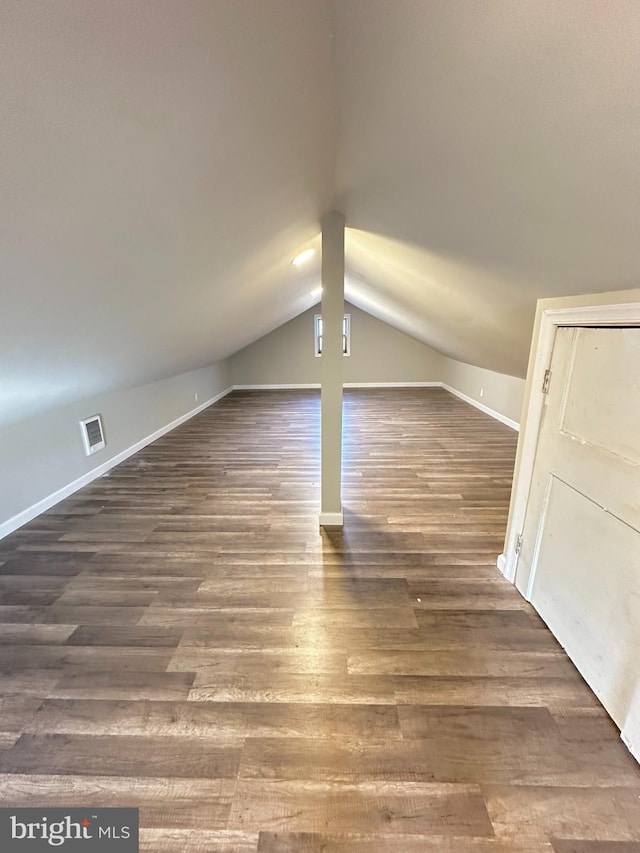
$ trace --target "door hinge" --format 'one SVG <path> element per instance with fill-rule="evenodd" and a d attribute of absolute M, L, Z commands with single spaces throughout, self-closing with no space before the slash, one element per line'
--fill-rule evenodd
<path fill-rule="evenodd" d="M 523 538 L 522 534 L 521 534 L 517 536 L 515 546 L 515 555 L 519 555 L 522 549 L 523 542 Z"/>
<path fill-rule="evenodd" d="M 551 375 L 551 369 L 546 369 L 544 375 L 542 387 L 542 393 L 547 394 L 549 390 L 550 379 Z"/>

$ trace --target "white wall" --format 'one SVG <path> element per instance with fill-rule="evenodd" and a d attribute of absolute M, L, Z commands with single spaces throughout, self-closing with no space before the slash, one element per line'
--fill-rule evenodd
<path fill-rule="evenodd" d="M 461 394 L 519 424 L 526 381 L 520 378 L 498 373 L 444 357 L 441 379 L 443 383 Z"/>
<path fill-rule="evenodd" d="M 443 356 L 430 348 L 359 309 L 347 303 L 344 311 L 351 314 L 351 355 L 344 358 L 344 379 L 345 383 L 390 382 L 437 382 L 441 380 Z M 276 385 L 321 383 L 321 359 L 314 357 L 314 314 L 321 311 L 317 305 L 235 354 L 231 359 L 233 385 Z"/>
<path fill-rule="evenodd" d="M 2 428 L 0 440 L 0 538 L 55 503 L 51 496 L 83 477 L 80 485 L 87 481 L 92 471 L 203 404 L 228 390 L 231 384 L 231 374 L 228 361 L 149 384 L 69 404 Z M 104 449 L 88 457 L 84 453 L 78 421 L 95 414 L 101 414 L 107 445 Z"/>

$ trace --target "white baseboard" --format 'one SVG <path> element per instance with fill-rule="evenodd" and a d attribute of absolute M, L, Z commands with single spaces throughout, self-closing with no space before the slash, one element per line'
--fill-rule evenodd
<path fill-rule="evenodd" d="M 445 383 L 439 383 L 441 387 L 448 391 L 448 392 L 461 399 L 488 415 L 515 430 L 519 431 L 520 427 L 519 423 L 486 406 L 465 394 L 453 388 Z"/>
<path fill-rule="evenodd" d="M 404 388 L 437 387 L 441 387 L 442 383 L 438 381 L 433 381 L 431 382 L 365 382 L 361 383 L 353 382 L 348 382 L 343 384 L 343 388 L 350 388 L 354 389 L 363 388 Z"/>
<path fill-rule="evenodd" d="M 440 381 L 430 381 L 428 382 L 348 382 L 343 384 L 344 388 L 352 389 L 365 388 L 405 388 L 440 387 L 502 423 L 519 432 L 519 423 L 494 410 L 463 393 Z M 232 390 L 285 390 L 308 389 L 321 389 L 321 383 L 296 383 L 291 384 L 264 384 L 234 385 Z"/>
<path fill-rule="evenodd" d="M 621 734 L 621 738 L 623 742 L 631 754 L 638 763 L 640 763 L 640 749 L 637 748 L 636 744 L 633 743 L 628 733 L 624 731 Z"/>
<path fill-rule="evenodd" d="M 2 539 L 74 493 L 94 480 L 102 476 L 111 469 L 148 445 L 193 417 L 231 392 L 234 388 L 230 387 L 224 391 L 150 434 L 73 481 L 54 492 L 6 521 L 0 525 L 0 539 Z"/>
<path fill-rule="evenodd" d="M 355 389 L 360 388 L 381 388 L 442 387 L 442 383 L 438 381 L 432 382 L 349 382 L 343 383 L 343 387 Z M 234 385 L 232 390 L 286 390 L 309 389 L 321 389 L 321 383 L 293 383 L 289 384 L 250 384 Z"/>
<path fill-rule="evenodd" d="M 326 526 L 333 527 L 342 527 L 344 522 L 343 513 L 339 512 L 330 513 L 326 512 L 321 512 L 319 516 L 319 525 L 322 527 Z"/>
<path fill-rule="evenodd" d="M 505 576 L 506 566 L 506 557 L 504 553 L 503 553 L 498 556 L 497 561 L 497 567 L 500 572 Z"/>
<path fill-rule="evenodd" d="M 633 710 L 629 715 L 621 734 L 621 739 L 635 760 L 640 764 L 640 731 L 637 724 L 637 720 L 633 721 Z M 640 689 L 640 686 L 635 689 Z"/>
<path fill-rule="evenodd" d="M 322 384 L 318 383 L 295 383 L 293 384 L 258 384 L 236 385 L 233 386 L 232 390 L 277 390 L 320 389 Z"/>

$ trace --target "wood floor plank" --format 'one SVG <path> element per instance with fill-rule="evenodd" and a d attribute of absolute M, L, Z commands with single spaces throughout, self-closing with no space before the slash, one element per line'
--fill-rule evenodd
<path fill-rule="evenodd" d="M 47 622 L 56 623 L 73 623 L 77 625 L 105 626 L 133 625 L 137 624 L 147 610 L 143 607 L 126 604 L 122 606 L 113 605 L 106 600 L 99 604 L 93 605 L 76 605 L 64 604 L 57 602 L 43 612 L 40 617 L 43 623 Z"/>
<path fill-rule="evenodd" d="M 559 651 L 559 645 L 548 631 L 536 628 L 494 627 L 479 628 L 469 625 L 465 628 L 449 625 L 445 621 L 442 625 L 412 628 L 401 628 L 386 625 L 382 631 L 379 626 L 367 624 L 363 618 L 361 627 L 342 625 L 324 625 L 315 623 L 311 625 L 297 625 L 290 634 L 295 644 L 302 646 L 315 644 L 330 648 L 352 650 L 394 650 L 403 651 L 456 650 L 462 648 L 513 651 Z"/>
<path fill-rule="evenodd" d="M 320 397 L 318 391 L 235 391 L 0 542 L 0 803 L 7 806 L 138 806 L 141 820 L 141 851 L 196 853 L 316 853 L 640 853 L 640 769 L 619 739 L 619 733 L 536 612 L 495 569 L 504 538 L 516 445 L 516 433 L 439 388 L 344 390 L 343 530 L 318 528 Z"/>
<path fill-rule="evenodd" d="M 228 830 L 156 829 L 141 827 L 139 853 L 203 853 L 256 853 L 260 833 Z"/>
<path fill-rule="evenodd" d="M 47 692 L 47 697 L 62 699 L 99 699 L 174 701 L 187 700 L 195 678 L 195 673 L 182 672 L 114 671 L 109 670 L 100 672 L 90 671 L 71 672 L 64 675 Z"/>
<path fill-rule="evenodd" d="M 73 554 L 58 554 L 55 559 L 46 551 L 46 560 L 37 559 L 41 554 L 32 554 L 26 555 L 19 551 L 2 564 L 1 568 L 3 576 L 16 575 L 25 577 L 30 576 L 42 576 L 42 572 L 46 571 L 47 577 L 58 576 L 72 577 L 76 576 L 85 570 L 89 562 L 91 554 L 79 559 Z"/>
<path fill-rule="evenodd" d="M 193 687 L 188 697 L 194 701 L 269 703 L 278 702 L 312 704 L 340 704 L 371 705 L 396 704 L 395 679 L 378 676 L 340 676 L 336 674 L 307 674 L 283 672 L 267 672 L 248 674 L 220 673 L 209 669 L 196 674 Z"/>
<path fill-rule="evenodd" d="M 229 828 L 250 829 L 257 825 L 268 831 L 279 830 L 314 832 L 323 831 L 329 826 L 338 833 L 346 824 L 352 831 L 391 834 L 418 833 L 424 835 L 493 836 L 493 830 L 479 789 L 469 786 L 430 785 L 415 783 L 363 783 L 356 785 L 341 783 L 287 782 L 252 780 L 239 780 L 229 820 Z"/>
<path fill-rule="evenodd" d="M 13 623 L 11 624 L 0 624 L 0 645 L 12 646 L 17 645 L 25 646 L 36 645 L 60 645 L 66 642 L 77 629 L 77 625 L 44 625 L 32 623 Z"/>
<path fill-rule="evenodd" d="M 7 672 L 20 672 L 30 669 L 45 669 L 107 671 L 122 669 L 141 671 L 165 671 L 172 657 L 172 650 L 139 648 L 135 647 L 120 648 L 93 646 L 76 646 L 61 645 L 57 646 L 22 646 L 16 647 L 0 646 L 0 670 Z"/>
<path fill-rule="evenodd" d="M 142 736 L 211 737 L 214 731 L 219 738 L 241 738 L 249 736 L 278 737 L 380 737 L 400 739 L 401 735 L 396 707 L 391 705 L 374 705 L 290 703 L 234 703 L 201 702 L 64 700 L 53 699 L 45 701 L 25 728 L 26 732 L 111 735 L 123 732 Z"/>
<path fill-rule="evenodd" d="M 585 759 L 571 748 L 550 720 L 547 709 L 539 708 L 452 709 L 443 707 L 429 709 L 428 721 L 416 729 L 410 725 L 408 730 L 400 708 L 401 726 L 405 740 L 401 743 L 368 741 L 364 743 L 335 738 L 329 743 L 289 738 L 283 743 L 275 739 L 248 739 L 243 755 L 240 775 L 247 778 L 300 779 L 353 782 L 390 779 L 408 781 L 556 785 L 560 787 L 601 787 L 612 786 L 638 788 L 639 776 L 637 770 L 630 766 L 623 745 L 615 742 L 594 745 Z M 592 767 L 595 759 L 598 763 L 597 771 Z"/>
<path fill-rule="evenodd" d="M 11 750 L 0 753 L 0 773 L 26 773 L 37 764 L 40 773 L 75 774 L 81 773 L 89 775 L 220 779 L 236 777 L 240 760 L 241 746 L 220 745 L 215 739 L 201 738 L 194 740 L 183 738 L 118 735 L 109 736 L 56 734 L 37 735 L 23 734 Z"/>
<path fill-rule="evenodd" d="M 0 670 L 0 696 L 5 697 L 14 695 L 38 697 L 42 699 L 46 697 L 61 677 L 62 673 L 58 670 L 52 669 L 20 669 L 6 672 Z"/>
<path fill-rule="evenodd" d="M 43 697 L 33 695 L 27 692 L 5 693 L 0 696 L 0 731 L 7 733 L 21 732 L 25 724 L 32 718 L 43 703 Z"/>
<path fill-rule="evenodd" d="M 362 627 L 373 627 L 378 628 L 382 631 L 387 628 L 398 627 L 417 627 L 416 614 L 410 606 L 399 607 L 360 609 L 362 608 L 327 608 L 319 606 L 312 609 L 296 610 L 293 619 L 293 627 L 316 626 L 330 628 L 335 626 Z"/>
<path fill-rule="evenodd" d="M 228 779 L 202 779 L 123 777 L 84 775 L 0 774 L 0 805 L 16 808 L 33 807 L 34 802 L 43 807 L 92 808 L 136 807 L 140 809 L 140 825 L 150 828 L 170 826 L 175 829 L 198 830 L 224 830 L 227 824 L 236 782 Z"/>
<path fill-rule="evenodd" d="M 211 620 L 210 624 L 200 627 L 187 628 L 182 634 L 180 641 L 180 650 L 193 648 L 200 649 L 225 649 L 279 651 L 291 650 L 301 645 L 299 638 L 292 628 L 281 626 L 228 623 L 219 625 L 215 620 Z"/>
<path fill-rule="evenodd" d="M 176 648 L 180 642 L 182 635 L 182 631 L 176 628 L 141 626 L 101 626 L 83 625 L 76 628 L 67 640 L 67 645 L 80 646 L 134 647 L 139 648 Z"/>
<path fill-rule="evenodd" d="M 637 789 L 611 787 L 513 786 L 507 788 L 487 786 L 484 790 L 488 809 L 497 837 L 508 838 L 546 840 L 550 838 L 587 839 L 598 841 L 640 841 L 640 829 L 638 825 L 638 808 L 639 798 Z"/>
<path fill-rule="evenodd" d="M 0 752 L 11 749 L 16 743 L 20 736 L 19 732 L 4 732 L 0 731 Z"/>
<path fill-rule="evenodd" d="M 504 842 L 494 838 L 474 838 L 444 835 L 428 837 L 424 835 L 393 834 L 346 834 L 342 835 L 301 832 L 274 832 L 260 832 L 258 853 L 348 853 L 554 853 L 551 844 Z M 611 853 L 619 852 L 612 849 Z M 626 853 L 621 849 L 619 853 Z"/>
<path fill-rule="evenodd" d="M 359 652 L 349 655 L 347 664 L 349 673 L 361 674 L 470 676 L 519 677 L 531 676 L 560 679 L 572 676 L 575 670 L 564 654 L 554 651 L 533 652 L 504 651 L 488 648 L 480 651 L 471 649 L 426 651 L 420 650 L 374 650 L 366 652 Z"/>
<path fill-rule="evenodd" d="M 563 679 L 536 676 L 520 677 L 477 677 L 473 676 L 443 677 L 437 676 L 415 677 L 407 676 L 395 678 L 395 696 L 399 704 L 433 705 L 491 706 L 498 703 L 504 706 L 541 706 L 561 710 L 568 707 L 591 708 L 598 706 L 597 699 L 575 671 Z"/>
<path fill-rule="evenodd" d="M 561 751 L 562 743 L 556 741 L 557 751 L 552 750 L 553 739 L 529 737 L 525 743 L 518 743 L 513 739 L 502 741 L 496 738 L 481 740 L 443 738 L 439 739 L 416 739 L 399 743 L 371 741 L 365 743 L 335 738 L 328 743 L 322 740 L 286 739 L 284 743 L 275 739 L 249 739 L 245 747 L 240 770 L 241 778 L 355 783 L 377 781 L 459 783 L 490 782 L 508 784 L 538 784 L 552 774 L 561 775 L 571 764 L 571 757 Z"/>
<path fill-rule="evenodd" d="M 347 674 L 347 657 L 345 652 L 314 648 L 275 650 L 262 649 L 257 652 L 251 649 L 237 648 L 221 650 L 206 648 L 179 647 L 173 656 L 169 666 L 169 671 L 195 671 L 199 673 L 216 672 L 242 673 L 250 675 L 267 671 L 316 674 L 325 673 Z"/>
<path fill-rule="evenodd" d="M 243 625 L 250 630 L 255 628 L 286 627 L 291 626 L 294 613 L 292 609 L 248 607 L 242 608 L 213 608 L 204 606 L 188 608 L 157 606 L 153 605 L 145 610 L 139 620 L 140 626 L 153 626 L 197 629 L 201 628 L 211 630 L 217 628 L 221 631 L 234 629 L 241 630 Z"/>

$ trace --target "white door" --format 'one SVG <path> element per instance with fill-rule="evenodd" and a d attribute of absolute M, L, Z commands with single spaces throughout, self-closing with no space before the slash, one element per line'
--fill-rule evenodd
<path fill-rule="evenodd" d="M 610 714 L 637 758 L 640 752 L 640 328 L 559 328 L 554 346 L 548 394 L 541 427 L 516 574 L 516 586 L 532 602 Z"/>

